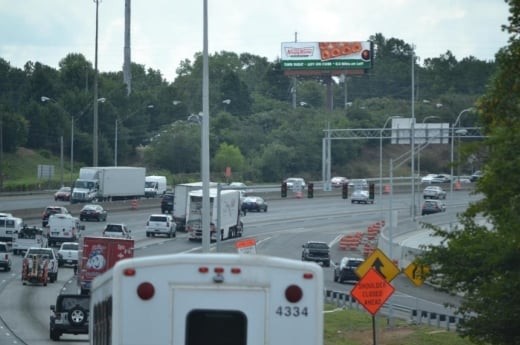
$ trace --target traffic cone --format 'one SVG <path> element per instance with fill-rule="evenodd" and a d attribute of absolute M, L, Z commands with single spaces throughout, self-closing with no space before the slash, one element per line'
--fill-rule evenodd
<path fill-rule="evenodd" d="M 131 202 L 131 206 L 132 210 L 136 210 L 138 205 L 137 200 L 138 199 L 133 199 Z"/>
<path fill-rule="evenodd" d="M 384 188 L 383 193 L 386 194 L 390 194 L 391 190 L 390 186 L 389 185 L 385 185 Z"/>
<path fill-rule="evenodd" d="M 461 184 L 459 180 L 458 179 L 455 183 L 455 190 L 459 191 L 460 189 L 461 191 Z"/>

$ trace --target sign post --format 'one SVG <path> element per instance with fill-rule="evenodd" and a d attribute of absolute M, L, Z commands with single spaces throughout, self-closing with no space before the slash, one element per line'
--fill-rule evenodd
<path fill-rule="evenodd" d="M 376 345 L 376 334 L 375 315 L 384 304 L 389 297 L 394 293 L 395 289 L 375 268 L 370 268 L 367 272 L 352 289 L 351 294 L 368 312 L 372 314 L 373 344 Z"/>

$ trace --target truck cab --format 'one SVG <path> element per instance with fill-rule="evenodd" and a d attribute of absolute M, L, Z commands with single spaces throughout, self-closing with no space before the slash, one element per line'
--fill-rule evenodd
<path fill-rule="evenodd" d="M 78 179 L 75 183 L 70 197 L 71 203 L 84 202 L 91 202 L 97 199 L 97 196 L 99 188 L 99 183 L 97 180 L 83 179 Z"/>

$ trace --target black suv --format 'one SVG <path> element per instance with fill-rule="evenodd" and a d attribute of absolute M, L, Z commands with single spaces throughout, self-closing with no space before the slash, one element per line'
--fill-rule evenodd
<path fill-rule="evenodd" d="M 313 261 L 324 264 L 322 266 L 329 267 L 330 265 L 330 249 L 327 243 L 323 242 L 313 241 L 309 241 L 303 245 L 302 244 L 303 249 L 302 254 L 302 261 Z"/>
<path fill-rule="evenodd" d="M 78 295 L 62 294 L 57 296 L 56 304 L 49 307 L 54 312 L 50 317 L 50 339 L 57 342 L 62 334 L 88 334 L 89 324 L 88 326 L 90 296 L 86 295 Z"/>
<path fill-rule="evenodd" d="M 173 211 L 174 195 L 175 194 L 169 193 L 165 193 L 167 194 L 164 194 L 161 200 L 161 211 L 163 214 L 166 213 L 170 213 L 170 215 Z"/>

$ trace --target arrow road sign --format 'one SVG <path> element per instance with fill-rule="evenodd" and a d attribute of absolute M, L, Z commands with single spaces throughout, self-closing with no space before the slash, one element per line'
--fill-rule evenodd
<path fill-rule="evenodd" d="M 369 257 L 356 269 L 356 273 L 360 278 L 364 276 L 371 268 L 374 268 L 387 282 L 391 282 L 400 272 L 399 268 L 379 249 L 375 249 Z"/>

